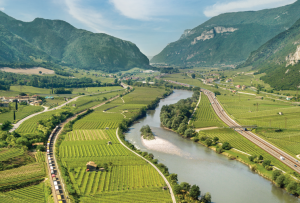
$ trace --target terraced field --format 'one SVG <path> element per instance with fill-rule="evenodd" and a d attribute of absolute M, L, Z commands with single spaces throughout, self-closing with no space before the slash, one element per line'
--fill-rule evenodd
<path fill-rule="evenodd" d="M 21 105 L 18 105 L 18 111 L 16 111 L 16 119 L 19 120 L 20 120 L 34 113 L 42 111 L 44 108 L 41 106 L 22 105 Z M 13 122 L 13 111 L 8 111 L 10 112 L 2 113 L 1 114 L 0 119 L 0 123 L 2 123 L 7 120 Z"/>

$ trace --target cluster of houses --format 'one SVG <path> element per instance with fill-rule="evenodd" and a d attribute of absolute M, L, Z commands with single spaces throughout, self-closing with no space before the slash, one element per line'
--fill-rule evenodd
<path fill-rule="evenodd" d="M 235 86 L 238 90 L 239 89 L 245 90 L 246 88 L 246 86 L 245 85 L 241 86 L 242 85 L 237 85 Z"/>
<path fill-rule="evenodd" d="M 31 96 L 22 96 L 8 97 L 2 96 L 4 97 L 0 97 L 1 101 L 0 103 L 0 107 L 9 107 L 9 103 L 15 102 L 19 102 L 19 103 L 23 102 L 27 102 L 26 103 L 31 105 L 38 106 L 42 104 L 42 100 L 40 100 L 38 99 L 38 95 L 35 95 Z"/>

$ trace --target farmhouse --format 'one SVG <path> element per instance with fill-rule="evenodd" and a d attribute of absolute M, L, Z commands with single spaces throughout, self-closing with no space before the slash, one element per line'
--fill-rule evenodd
<path fill-rule="evenodd" d="M 239 89 L 242 87 L 239 85 L 234 86 Z"/>
<path fill-rule="evenodd" d="M 245 90 L 246 88 L 246 86 L 244 84 L 242 87 L 242 90 Z"/>
<path fill-rule="evenodd" d="M 289 96 L 285 98 L 287 99 L 285 100 L 290 100 L 294 97 Z"/>
<path fill-rule="evenodd" d="M 86 170 L 89 171 L 93 171 L 97 170 L 97 164 L 95 164 L 95 162 L 90 161 L 86 164 L 87 168 Z"/>
<path fill-rule="evenodd" d="M 9 107 L 9 103 L 7 102 L 0 102 L 0 107 Z"/>

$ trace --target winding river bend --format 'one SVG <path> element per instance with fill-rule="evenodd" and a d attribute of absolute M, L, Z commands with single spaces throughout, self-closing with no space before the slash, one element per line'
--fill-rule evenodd
<path fill-rule="evenodd" d="M 213 202 L 220 203 L 272 203 L 300 203 L 299 199 L 290 195 L 282 189 L 276 187 L 269 181 L 254 173 L 245 165 L 237 161 L 228 160 L 228 158 L 213 151 L 199 144 L 183 138 L 176 133 L 172 132 L 161 127 L 159 115 L 162 106 L 172 104 L 178 101 L 192 96 L 192 92 L 183 90 L 175 90 L 174 93 L 165 99 L 161 100 L 158 107 L 152 111 L 148 111 L 147 116 L 131 127 L 129 132 L 126 134 L 126 138 L 139 149 L 153 154 L 159 161 L 163 163 L 169 168 L 169 172 L 178 174 L 179 182 L 186 182 L 199 185 L 202 194 L 209 192 L 211 193 Z M 148 123 L 156 137 L 155 141 L 142 141 L 140 134 L 140 128 Z"/>

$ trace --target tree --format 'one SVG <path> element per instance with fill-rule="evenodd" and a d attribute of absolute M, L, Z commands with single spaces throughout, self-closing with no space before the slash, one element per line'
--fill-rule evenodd
<path fill-rule="evenodd" d="M 214 137 L 213 140 L 214 143 L 216 143 L 220 140 L 219 139 L 218 137 Z"/>
<path fill-rule="evenodd" d="M 230 150 L 232 148 L 230 144 L 228 142 L 224 142 L 222 146 L 222 148 L 226 150 Z"/>
<path fill-rule="evenodd" d="M 0 130 L 7 131 L 12 128 L 11 122 L 9 121 L 4 121 L 4 123 L 2 123 L 1 128 L 2 129 Z"/>
<path fill-rule="evenodd" d="M 265 167 L 268 166 L 270 166 L 271 162 L 270 160 L 266 160 L 261 164 Z"/>
<path fill-rule="evenodd" d="M 216 95 L 220 95 L 222 94 L 218 91 L 214 91 L 214 94 Z"/>
<path fill-rule="evenodd" d="M 42 71 L 39 71 L 39 74 L 42 74 Z"/>
<path fill-rule="evenodd" d="M 114 81 L 115 85 L 116 84 L 118 83 L 118 79 L 116 78 Z"/>
<path fill-rule="evenodd" d="M 193 72 L 191 75 L 192 79 L 195 79 L 195 74 Z"/>
<path fill-rule="evenodd" d="M 16 120 L 15 110 L 13 113 L 13 119 Z"/>
<path fill-rule="evenodd" d="M 283 173 L 279 170 L 274 170 L 272 173 L 272 179 L 274 182 L 277 178 L 277 177 L 281 175 Z"/>
<path fill-rule="evenodd" d="M 281 175 L 277 177 L 276 182 L 276 183 L 279 187 L 283 187 L 284 186 L 284 182 L 286 177 L 282 174 Z"/>
<path fill-rule="evenodd" d="M 206 203 L 211 203 L 211 195 L 208 191 L 207 194 L 206 192 L 203 198 L 203 202 Z"/>
<path fill-rule="evenodd" d="M 173 189 L 174 187 L 174 192 L 176 195 L 181 194 L 181 190 L 182 190 L 181 186 L 177 184 L 177 185 L 174 186 Z"/>
<path fill-rule="evenodd" d="M 217 145 L 216 152 L 219 154 L 223 153 L 223 151 L 222 147 L 218 146 Z"/>
<path fill-rule="evenodd" d="M 190 190 L 190 186 L 191 187 L 189 183 L 185 182 L 182 182 L 180 185 L 183 191 L 184 190 L 186 192 Z"/>
<path fill-rule="evenodd" d="M 187 126 L 185 123 L 181 123 L 179 126 L 178 131 L 180 134 L 184 134 L 185 130 L 186 132 Z"/>
<path fill-rule="evenodd" d="M 38 145 L 36 148 L 37 151 L 45 151 L 45 147 L 42 145 Z"/>
<path fill-rule="evenodd" d="M 103 167 L 105 170 L 106 171 L 108 171 L 108 165 L 109 164 L 105 163 L 104 162 Z"/>
<path fill-rule="evenodd" d="M 298 187 L 296 182 L 295 181 L 291 181 L 287 186 L 286 188 L 288 192 L 294 195 L 297 193 L 297 187 Z"/>
<path fill-rule="evenodd" d="M 263 160 L 263 156 L 261 155 L 259 155 L 258 160 Z"/>
<path fill-rule="evenodd" d="M 184 136 L 187 138 L 195 136 L 194 135 L 194 130 L 191 128 L 190 128 L 186 130 L 184 134 Z"/>
<path fill-rule="evenodd" d="M 17 137 L 16 144 L 20 145 L 24 145 L 25 146 L 29 144 L 28 139 L 24 137 L 19 137 L 18 139 Z"/>
<path fill-rule="evenodd" d="M 207 147 L 211 146 L 213 141 L 210 139 L 206 139 L 206 141 L 205 142 Z"/>
<path fill-rule="evenodd" d="M 171 173 L 173 174 L 170 174 L 169 179 L 172 181 L 170 182 L 176 183 L 178 181 L 178 177 L 177 174 Z"/>
<path fill-rule="evenodd" d="M 195 185 L 193 185 L 190 189 L 189 193 L 190 195 L 193 199 L 197 199 L 200 195 L 201 194 L 199 186 Z"/>

